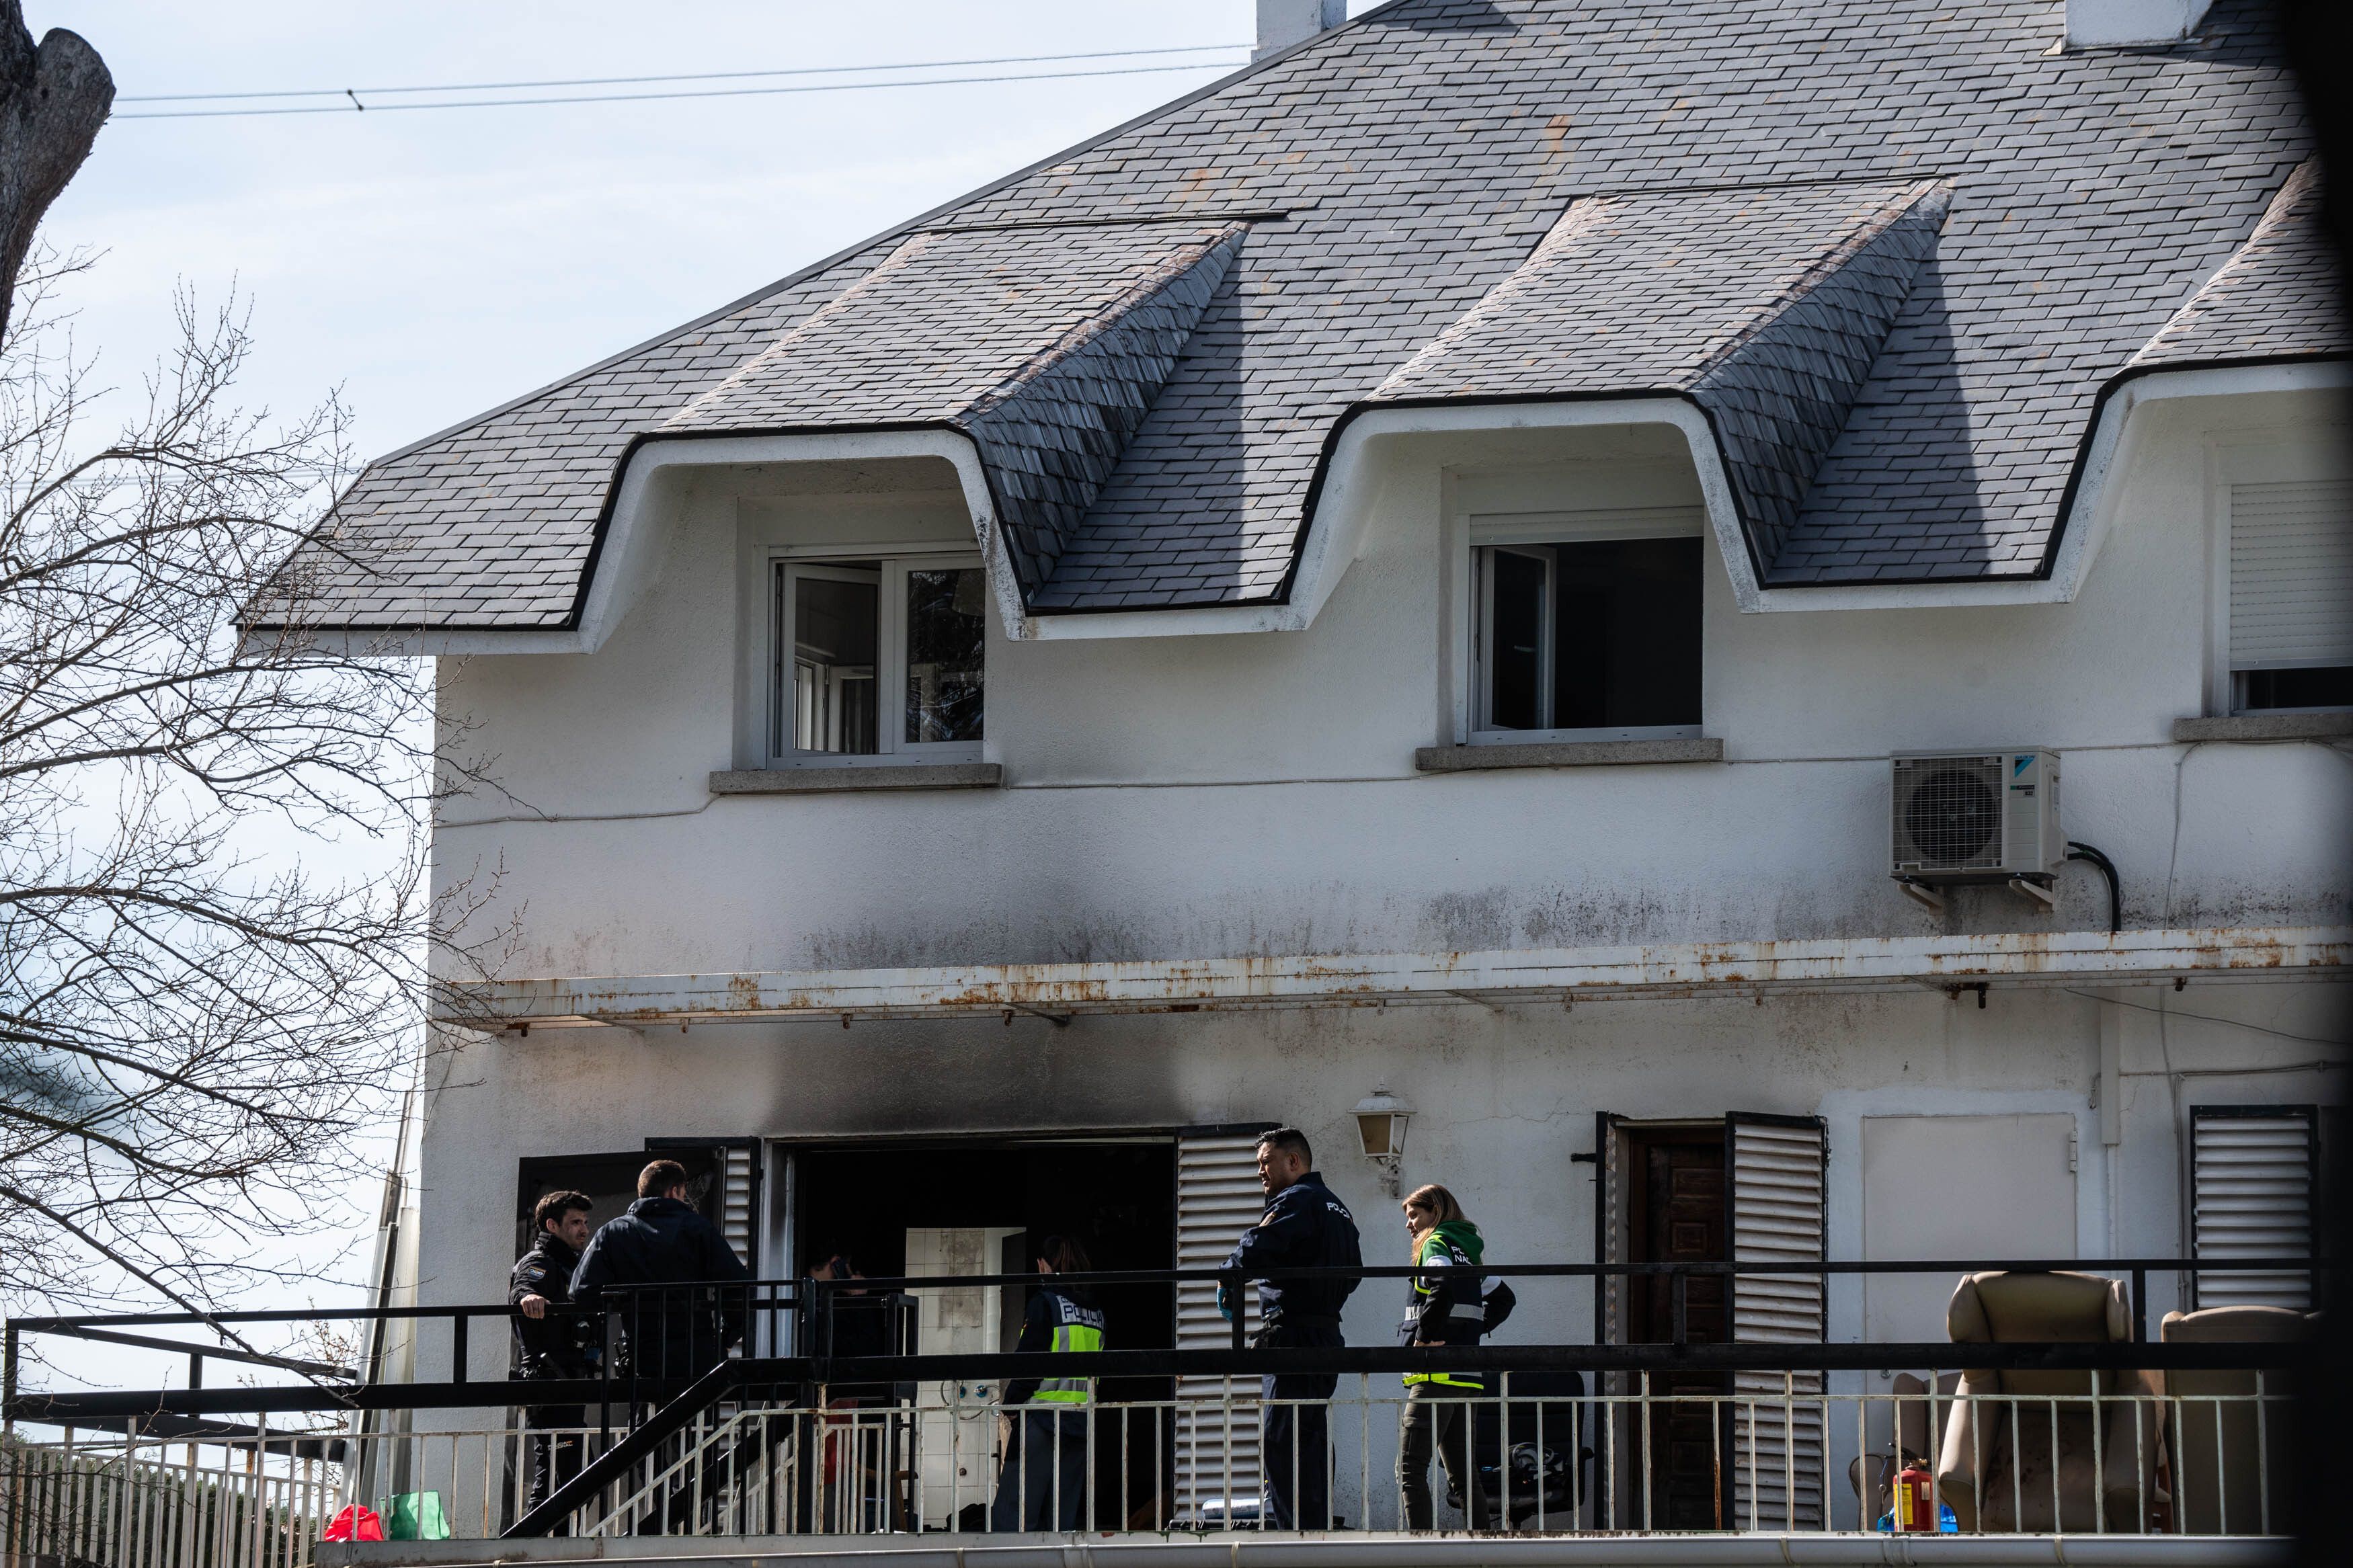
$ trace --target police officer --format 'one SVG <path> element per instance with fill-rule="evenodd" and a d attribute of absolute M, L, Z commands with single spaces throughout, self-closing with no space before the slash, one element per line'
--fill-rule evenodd
<path fill-rule="evenodd" d="M 1067 1532 L 1080 1529 L 1088 1481 L 1085 1408 L 1090 1401 L 1090 1380 L 1083 1377 L 1017 1380 L 1008 1384 L 1002 1399 L 1012 1423 L 991 1514 L 990 1529 L 1000 1532 L 1058 1528 Z M 1092 1267 L 1082 1245 L 1071 1238 L 1050 1236 L 1039 1247 L 1035 1268 L 1047 1279 L 1029 1300 L 1015 1352 L 1084 1352 L 1103 1349 L 1104 1317 L 1086 1287 L 1055 1283 L 1052 1276 L 1088 1273 Z"/>
<path fill-rule="evenodd" d="M 1488 1282 L 1479 1272 L 1484 1241 L 1449 1189 L 1432 1184 L 1419 1188 L 1402 1200 L 1411 1261 L 1419 1271 L 1408 1279 L 1407 1312 L 1398 1329 L 1398 1343 L 1407 1346 L 1475 1345 L 1508 1315 L 1514 1302 L 1507 1284 Z M 1493 1524 L 1490 1506 L 1473 1453 L 1470 1400 L 1484 1391 L 1484 1381 L 1473 1373 L 1406 1373 L 1407 1402 L 1401 1413 L 1398 1472 L 1401 1521 L 1409 1531 L 1432 1528 L 1433 1508 L 1428 1472 L 1433 1447 L 1450 1479 L 1462 1494 L 1470 1528 L 1483 1531 Z"/>
<path fill-rule="evenodd" d="M 728 1348 L 743 1339 L 748 1317 L 748 1291 L 727 1287 L 749 1284 L 750 1273 L 714 1226 L 688 1203 L 690 1180 L 683 1165 L 663 1158 L 649 1163 L 638 1175 L 637 1203 L 596 1230 L 582 1252 L 572 1279 L 574 1297 L 582 1304 L 620 1311 L 638 1375 L 688 1382 L 725 1361 Z"/>
<path fill-rule="evenodd" d="M 1261 1348 L 1337 1348 L 1345 1343 L 1340 1326 L 1341 1309 L 1357 1283 L 1353 1277 L 1279 1281 L 1265 1277 L 1280 1270 L 1361 1265 L 1359 1237 L 1352 1216 L 1313 1168 L 1312 1146 L 1300 1130 L 1285 1127 L 1264 1133 L 1257 1147 L 1257 1167 L 1269 1204 L 1259 1223 L 1245 1232 L 1223 1267 L 1257 1280 L 1261 1324 L 1254 1342 Z M 1295 1374 L 1262 1377 L 1261 1458 L 1264 1473 L 1261 1519 L 1265 1529 L 1330 1529 L 1328 1402 L 1337 1384 L 1334 1374 Z M 1240 1304 L 1221 1301 L 1229 1315 Z"/>
<path fill-rule="evenodd" d="M 648 1164 L 638 1175 L 638 1200 L 591 1236 L 572 1277 L 573 1296 L 582 1305 L 623 1313 L 623 1331 L 638 1375 L 682 1384 L 723 1363 L 729 1348 L 743 1339 L 748 1319 L 750 1273 L 717 1228 L 689 1204 L 690 1180 L 682 1164 L 661 1158 Z M 714 1515 L 735 1461 L 731 1452 L 723 1451 L 702 1462 L 697 1483 L 670 1482 L 665 1514 L 670 1533 L 691 1533 L 698 1491 L 706 1519 Z M 656 1450 L 656 1473 L 670 1472 L 687 1440 L 682 1433 Z"/>
<path fill-rule="evenodd" d="M 595 1326 L 586 1314 L 572 1311 L 572 1275 L 588 1237 L 591 1200 L 577 1191 L 546 1193 L 533 1206 L 533 1242 L 512 1270 L 509 1300 L 518 1314 L 513 1320 L 522 1378 L 529 1382 L 596 1377 L 600 1355 Z M 536 1434 L 529 1439 L 530 1506 L 535 1507 L 582 1467 L 586 1412 L 582 1405 L 526 1405 L 524 1424 Z"/>

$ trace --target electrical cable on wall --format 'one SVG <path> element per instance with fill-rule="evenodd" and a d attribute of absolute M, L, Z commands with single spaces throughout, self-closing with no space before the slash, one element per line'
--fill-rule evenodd
<path fill-rule="evenodd" d="M 2086 844 L 2071 840 L 2067 844 L 2067 859 L 2071 861 L 2082 860 L 2092 864 L 2105 876 L 2109 890 L 2110 921 L 2108 929 L 2112 935 L 2121 931 L 2121 901 L 2119 875 L 2114 863 L 2105 853 Z"/>

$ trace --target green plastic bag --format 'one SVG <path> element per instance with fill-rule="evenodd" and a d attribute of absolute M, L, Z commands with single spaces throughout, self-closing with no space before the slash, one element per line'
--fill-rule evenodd
<path fill-rule="evenodd" d="M 378 1508 L 387 1540 L 438 1541 L 450 1539 L 451 1532 L 439 1492 L 429 1490 L 396 1495 L 381 1501 Z"/>

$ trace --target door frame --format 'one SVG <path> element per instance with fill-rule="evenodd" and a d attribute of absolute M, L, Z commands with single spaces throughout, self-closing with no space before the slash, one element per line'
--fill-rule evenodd
<path fill-rule="evenodd" d="M 1631 1261 L 1631 1219 L 1635 1207 L 1630 1184 L 1629 1150 L 1661 1134 L 1676 1134 L 1672 1141 L 1722 1147 L 1729 1135 L 1727 1115 L 1638 1118 L 1597 1112 L 1595 1263 Z M 1640 1475 L 1619 1477 L 1609 1461 L 1619 1444 L 1601 1443 L 1592 1496 L 1598 1512 L 1606 1509 L 1613 1521 L 1623 1521 L 1630 1510 L 1639 1519 Z M 1626 1343 L 1631 1314 L 1630 1279 L 1594 1280 L 1595 1344 Z M 1729 1509 L 1726 1490 L 1731 1474 L 1731 1419 L 1719 1422 L 1716 1505 L 1719 1527 Z M 1596 1379 L 1597 1393 L 1614 1383 L 1620 1392 L 1632 1392 L 1638 1385 L 1632 1373 L 1601 1373 Z M 1726 1244 L 1729 1247 L 1730 1199 L 1727 1164 L 1725 1201 Z M 1598 1431 L 1609 1432 L 1615 1424 L 1606 1413 L 1595 1423 Z M 1639 1489 L 1622 1499 L 1617 1490 L 1620 1479 Z M 1651 1455 L 1641 1451 L 1641 1465 L 1650 1467 Z M 1639 1439 L 1627 1451 L 1641 1450 Z M 1603 1412 L 1624 1408 L 1604 1405 Z"/>

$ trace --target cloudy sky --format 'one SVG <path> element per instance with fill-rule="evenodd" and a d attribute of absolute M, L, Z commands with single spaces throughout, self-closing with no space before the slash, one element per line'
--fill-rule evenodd
<path fill-rule="evenodd" d="M 670 1 L 659 6 L 596 0 L 406 0 L 363 5 L 224 0 L 206 5 L 32 0 L 31 27 L 71 26 L 100 49 L 118 82 L 117 117 L 47 221 L 51 238 L 106 252 L 84 295 L 83 341 L 100 343 L 117 377 L 130 375 L 164 340 L 175 281 L 213 300 L 233 289 L 250 300 L 259 347 L 252 390 L 275 406 L 292 406 L 340 384 L 356 413 L 363 453 L 385 452 L 736 298 L 891 224 L 1166 101 L 1246 60 L 1253 0 L 1079 0 Z M 413 110 L 401 87 L 949 61 L 1225 45 L 1204 52 L 899 72 L 899 78 L 1161 68 L 1146 73 L 931 87 L 495 108 Z M 210 118 L 132 118 L 164 110 L 310 107 L 332 99 L 165 103 L 128 101 L 153 95 L 348 89 L 375 110 Z M 813 85 L 825 78 L 531 89 L 511 97 Z"/>
<path fill-rule="evenodd" d="M 1247 60 L 1254 0 L 667 0 L 659 6 L 600 0 L 375 0 L 371 4 L 227 0 L 202 5 L 107 0 L 28 0 L 30 28 L 72 27 L 100 49 L 118 83 L 116 117 L 47 221 L 51 242 L 103 253 L 98 270 L 76 285 L 79 343 L 101 354 L 102 381 L 128 387 L 170 341 L 174 289 L 185 286 L 207 306 L 235 294 L 248 305 L 258 348 L 244 390 L 248 403 L 292 412 L 341 387 L 362 457 L 385 453 L 735 299 L 874 232 L 1208 82 Z M 1195 51 L 837 75 L 831 80 L 1152 70 L 956 85 L 491 108 L 402 109 L 431 98 L 386 89 L 702 73 L 780 71 L 1191 48 Z M 544 97 L 813 85 L 825 76 L 467 92 L 441 97 Z M 67 1363 L 100 1382 L 145 1384 L 164 1373 L 116 1352 Z M 349 88 L 367 110 L 187 117 L 186 110 L 314 107 Z M 316 92 L 329 97 L 155 101 L 169 95 Z M 353 1190 L 371 1207 L 375 1179 L 360 1175 Z"/>

